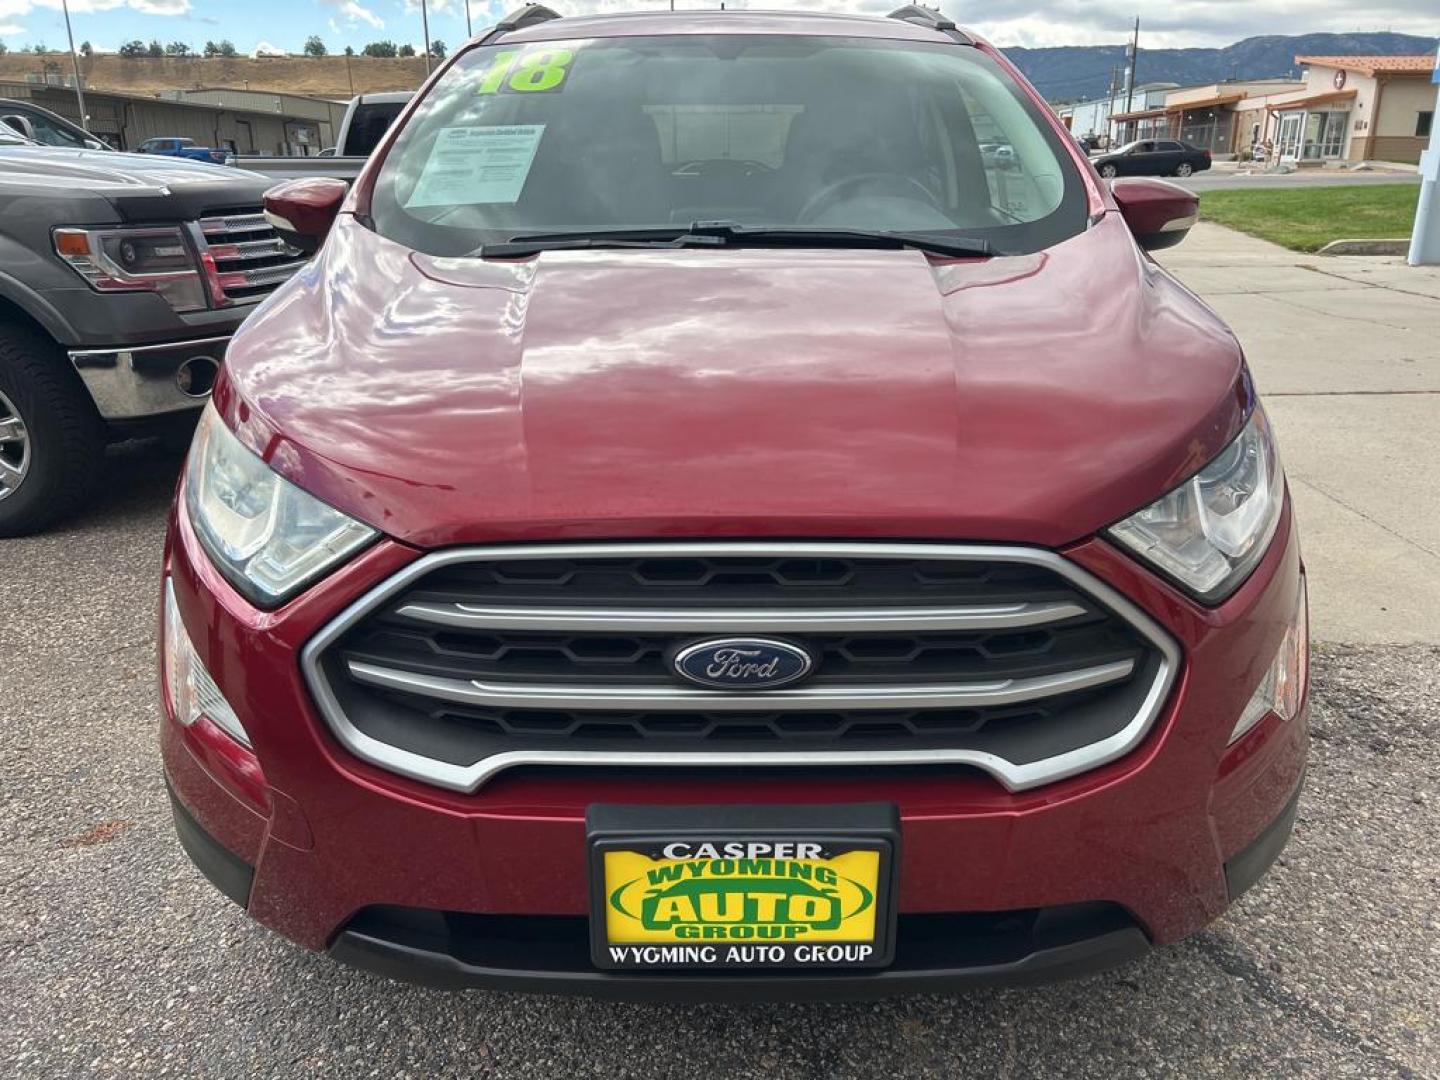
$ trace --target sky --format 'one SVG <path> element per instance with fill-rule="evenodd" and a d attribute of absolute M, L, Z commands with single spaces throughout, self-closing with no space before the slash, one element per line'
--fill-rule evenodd
<path fill-rule="evenodd" d="M 1040 0 L 986 0 L 980 3 L 941 2 L 947 14 L 999 45 L 1039 46 L 1117 43 L 1127 38 L 1134 16 L 1141 18 L 1142 47 L 1220 46 L 1254 35 L 1333 31 L 1389 30 L 1432 36 L 1440 35 L 1440 0 Z M 262 48 L 298 53 L 307 37 L 317 33 L 332 53 L 382 39 L 419 45 L 422 40 L 420 0 L 68 0 L 77 44 L 89 40 L 97 50 L 110 51 L 129 39 L 182 41 L 199 50 L 207 40 L 230 39 L 242 53 Z M 12 50 L 42 44 L 56 50 L 66 47 L 61 0 L 0 0 L 0 40 Z M 884 15 L 903 0 L 727 0 L 727 7 L 804 8 Z M 465 0 L 427 0 L 431 36 L 454 46 L 466 38 Z M 669 0 L 553 0 L 552 5 L 563 14 L 669 7 Z M 470 0 L 473 28 L 478 31 L 524 0 Z M 716 7 L 716 3 L 676 0 L 684 8 Z"/>

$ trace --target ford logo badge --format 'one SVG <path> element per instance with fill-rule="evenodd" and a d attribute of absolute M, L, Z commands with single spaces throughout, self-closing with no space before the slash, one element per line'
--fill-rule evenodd
<path fill-rule="evenodd" d="M 683 679 L 704 687 L 732 690 L 752 690 L 771 689 L 792 683 L 808 675 L 815 665 L 810 653 L 801 647 L 780 641 L 755 638 L 712 639 L 693 644 L 679 651 L 672 661 L 674 671 Z"/>

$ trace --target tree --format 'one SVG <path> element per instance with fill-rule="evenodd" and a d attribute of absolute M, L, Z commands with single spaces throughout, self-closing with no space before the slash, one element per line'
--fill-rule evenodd
<path fill-rule="evenodd" d="M 237 50 L 233 43 L 228 39 L 222 39 L 218 44 L 219 55 L 223 58 L 234 58 L 238 56 Z"/>
<path fill-rule="evenodd" d="M 125 43 L 120 46 L 118 51 L 120 56 L 133 59 L 146 55 L 146 46 L 141 40 L 137 39 Z"/>
<path fill-rule="evenodd" d="M 2 41 L 0 41 L 0 56 L 8 54 L 9 50 L 8 46 Z"/>
<path fill-rule="evenodd" d="M 192 55 L 192 48 L 186 43 L 178 41 L 173 41 L 164 47 L 164 55 L 176 57 L 186 57 Z"/>
<path fill-rule="evenodd" d="M 347 45 L 344 51 L 344 55 L 347 57 L 355 57 L 355 51 L 353 46 Z"/>
<path fill-rule="evenodd" d="M 151 58 L 160 58 L 164 56 L 164 48 L 158 40 L 152 39 L 146 47 L 146 55 Z"/>
<path fill-rule="evenodd" d="M 392 41 L 384 40 L 367 44 L 362 51 L 364 56 L 371 57 L 392 58 L 397 55 L 397 46 Z"/>
<path fill-rule="evenodd" d="M 416 51 L 413 45 L 407 43 L 399 47 L 397 55 L 403 58 L 407 58 L 416 56 Z"/>
<path fill-rule="evenodd" d="M 79 50 L 82 55 L 88 58 L 93 57 L 94 52 L 92 44 L 87 40 L 81 43 Z"/>
<path fill-rule="evenodd" d="M 430 49 L 430 55 L 435 58 L 443 60 L 446 56 L 449 49 L 444 41 L 440 39 L 436 39 L 431 42 Z"/>
<path fill-rule="evenodd" d="M 317 35 L 311 35 L 306 40 L 303 49 L 304 55 L 310 57 L 323 57 L 328 55 L 328 51 L 322 39 Z"/>

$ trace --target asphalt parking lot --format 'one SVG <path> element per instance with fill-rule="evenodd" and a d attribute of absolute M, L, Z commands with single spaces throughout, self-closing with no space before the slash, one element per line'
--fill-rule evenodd
<path fill-rule="evenodd" d="M 133 1076 L 293 1076 L 739 1077 L 1201 1077 L 1205 1076 L 1424 1077 L 1440 1073 L 1440 652 L 1423 619 L 1369 611 L 1346 623 L 1342 561 L 1348 518 L 1312 491 L 1300 505 L 1319 596 L 1310 775 L 1293 843 L 1270 877 L 1221 921 L 1195 938 L 1112 974 L 1041 989 L 902 999 L 864 1005 L 636 1006 L 492 994 L 447 995 L 384 982 L 303 952 L 250 923 L 191 868 L 173 839 L 156 751 L 153 625 L 164 512 L 179 461 L 151 444 L 131 444 L 111 452 L 104 497 L 84 517 L 42 537 L 4 542 L 0 556 L 0 1075 L 24 1077 Z M 1294 475 L 1320 474 L 1320 438 L 1286 454 Z M 1309 402 L 1292 400 L 1274 409 L 1280 431 L 1304 432 Z M 1396 544 L 1409 541 L 1378 509 L 1350 509 Z M 1260 371 L 1262 388 L 1283 389 L 1279 359 Z M 1377 553 L 1374 574 L 1403 565 L 1404 555 Z M 1246 294 L 1233 267 L 1215 281 L 1236 281 L 1234 305 Z"/>

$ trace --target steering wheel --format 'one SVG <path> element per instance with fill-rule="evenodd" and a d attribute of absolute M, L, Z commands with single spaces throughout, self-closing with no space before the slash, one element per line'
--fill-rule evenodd
<path fill-rule="evenodd" d="M 808 200 L 797 216 L 798 221 L 805 222 L 817 216 L 834 203 L 848 196 L 853 189 L 872 183 L 885 187 L 898 194 L 914 196 L 917 192 L 928 205 L 937 210 L 941 209 L 936 196 L 924 185 L 912 177 L 897 173 L 879 172 L 867 172 L 846 177 L 825 186 Z"/>

